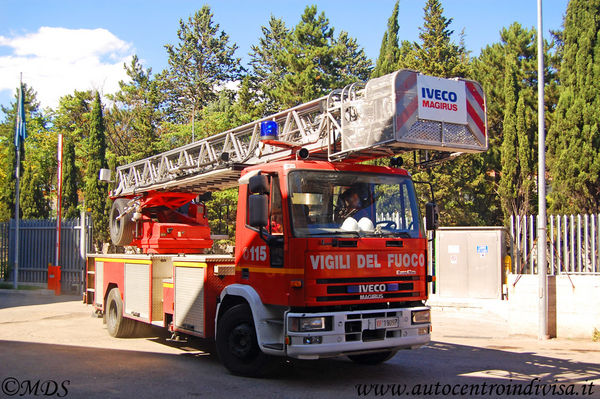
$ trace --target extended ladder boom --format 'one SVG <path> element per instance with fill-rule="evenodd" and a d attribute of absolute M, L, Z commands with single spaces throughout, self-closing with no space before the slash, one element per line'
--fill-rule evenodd
<path fill-rule="evenodd" d="M 487 150 L 485 97 L 479 84 L 468 80 L 432 78 L 406 69 L 363 83 L 356 83 L 332 92 L 328 95 L 233 129 L 157 155 L 117 168 L 117 187 L 113 195 L 124 196 L 152 190 L 202 192 L 235 186 L 241 170 L 246 166 L 277 160 L 293 159 L 300 148 L 307 149 L 311 158 L 320 159 L 357 161 L 389 156 L 402 151 L 425 149 L 454 152 L 479 152 Z M 278 134 L 277 140 L 261 140 L 261 126 L 268 121 L 276 122 Z"/>

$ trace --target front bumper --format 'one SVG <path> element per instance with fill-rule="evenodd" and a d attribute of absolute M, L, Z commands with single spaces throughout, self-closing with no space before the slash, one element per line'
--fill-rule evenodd
<path fill-rule="evenodd" d="M 430 342 L 431 323 L 412 324 L 411 319 L 411 312 L 415 311 L 428 310 L 430 307 L 423 306 L 419 307 L 383 309 L 345 312 L 295 313 L 286 312 L 286 354 L 291 357 L 302 359 L 312 359 L 362 353 L 375 352 L 385 350 L 412 349 L 422 346 Z M 331 331 L 306 332 L 290 332 L 288 322 L 290 317 L 332 317 Z M 376 319 L 399 318 L 399 326 L 390 328 L 376 328 Z M 317 343 L 305 343 L 312 339 L 306 337 L 317 337 Z"/>

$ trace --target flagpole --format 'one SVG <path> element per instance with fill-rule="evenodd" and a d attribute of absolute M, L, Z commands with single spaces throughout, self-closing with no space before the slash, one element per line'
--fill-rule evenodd
<path fill-rule="evenodd" d="M 14 282 L 13 286 L 15 290 L 18 289 L 18 272 L 19 258 L 20 218 L 19 212 L 20 210 L 20 183 L 19 185 L 20 177 L 20 136 L 17 140 L 16 150 L 16 168 L 15 175 L 16 179 L 15 198 L 15 251 L 14 274 Z M 20 116 L 19 108 L 21 103 L 22 89 L 22 74 L 21 72 L 19 91 L 19 103 L 17 106 L 16 129 L 18 129 Z"/>

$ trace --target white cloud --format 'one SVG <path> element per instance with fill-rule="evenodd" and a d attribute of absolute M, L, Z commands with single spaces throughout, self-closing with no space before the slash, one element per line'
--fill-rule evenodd
<path fill-rule="evenodd" d="M 127 80 L 123 64 L 129 61 L 133 52 L 132 45 L 122 40 L 106 29 L 70 29 L 58 27 L 40 27 L 37 32 L 13 37 L 0 36 L 0 48 L 5 47 L 12 49 L 9 54 L 0 56 L 0 91 L 7 90 L 13 92 L 18 85 L 19 73 L 23 72 L 23 81 L 34 88 L 43 107 L 55 107 L 60 97 L 76 90 L 96 89 L 105 94 L 118 90 L 118 80 Z"/>

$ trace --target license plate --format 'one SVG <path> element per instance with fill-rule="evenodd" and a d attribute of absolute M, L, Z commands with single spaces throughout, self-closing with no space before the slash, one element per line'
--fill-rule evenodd
<path fill-rule="evenodd" d="M 399 327 L 399 318 L 384 318 L 382 319 L 376 319 L 376 329 L 391 328 L 395 328 Z"/>

